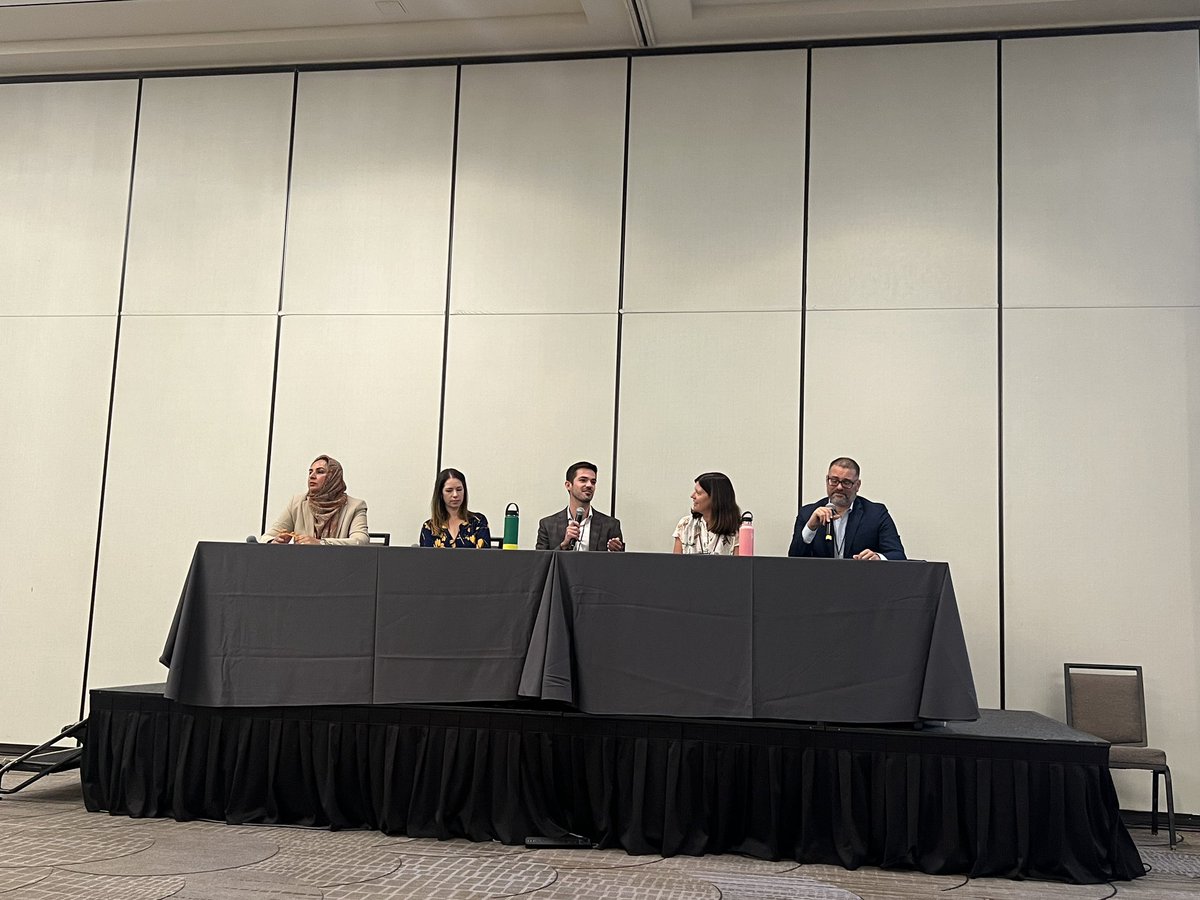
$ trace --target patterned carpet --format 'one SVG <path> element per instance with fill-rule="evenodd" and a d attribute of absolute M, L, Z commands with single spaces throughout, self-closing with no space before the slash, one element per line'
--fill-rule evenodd
<path fill-rule="evenodd" d="M 1133 833 L 1150 874 L 1134 883 L 1084 886 L 951 877 L 763 861 L 733 856 L 660 858 L 629 856 L 620 851 L 530 850 L 502 845 L 389 837 L 373 831 L 335 832 L 287 827 L 228 826 L 215 823 L 132 819 L 85 812 L 76 772 L 47 778 L 15 796 L 0 799 L 0 900 L 83 898 L 90 900 L 333 900 L 477 900 L 520 897 L 536 900 L 901 900 L 944 897 L 949 900 L 1029 900 L 1033 898 L 1200 898 L 1200 836 L 1190 835 L 1178 851 L 1168 852 L 1165 834 Z"/>

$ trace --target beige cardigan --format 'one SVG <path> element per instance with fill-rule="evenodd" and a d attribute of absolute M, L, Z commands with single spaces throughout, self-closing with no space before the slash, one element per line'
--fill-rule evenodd
<path fill-rule="evenodd" d="M 323 538 L 321 543 L 328 545 L 364 545 L 369 543 L 366 502 L 362 500 L 348 496 L 340 518 L 336 536 Z M 271 527 L 258 540 L 262 543 L 269 543 L 281 532 L 293 532 L 315 536 L 315 523 L 308 505 L 306 492 L 291 498 L 284 510 Z"/>

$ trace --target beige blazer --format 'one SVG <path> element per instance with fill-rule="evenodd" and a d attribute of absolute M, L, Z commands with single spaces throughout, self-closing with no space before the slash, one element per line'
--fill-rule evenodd
<path fill-rule="evenodd" d="M 362 500 L 348 496 L 340 518 L 336 536 L 323 538 L 321 543 L 328 545 L 364 545 L 369 543 L 366 502 Z M 306 501 L 307 493 L 301 493 L 291 498 L 284 510 L 268 530 L 259 539 L 259 543 L 269 543 L 279 534 L 287 531 L 315 536 L 315 523 Z"/>

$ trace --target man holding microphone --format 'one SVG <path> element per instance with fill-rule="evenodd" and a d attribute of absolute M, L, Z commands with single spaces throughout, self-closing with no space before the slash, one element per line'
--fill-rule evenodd
<path fill-rule="evenodd" d="M 803 506 L 797 518 L 793 538 L 787 555 L 794 557 L 847 558 L 858 560 L 905 560 L 906 556 L 895 524 L 884 504 L 870 501 L 858 495 L 861 484 L 859 464 L 852 459 L 843 457 L 831 461 L 826 479 L 827 499 Z"/>
<path fill-rule="evenodd" d="M 568 503 L 566 509 L 540 519 L 535 549 L 608 551 L 617 552 L 624 550 L 619 520 L 592 509 L 591 505 L 597 482 L 597 470 L 593 463 L 580 461 L 567 469 L 565 487 L 568 493 Z"/>

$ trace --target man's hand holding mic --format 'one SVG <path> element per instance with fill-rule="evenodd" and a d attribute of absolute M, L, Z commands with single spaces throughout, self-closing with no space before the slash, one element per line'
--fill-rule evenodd
<path fill-rule="evenodd" d="M 829 503 L 828 505 L 816 508 L 810 517 L 807 526 L 810 531 L 816 532 L 821 528 L 828 525 L 837 519 L 841 517 L 841 510 Z"/>
<path fill-rule="evenodd" d="M 560 545 L 560 549 L 565 550 L 573 549 L 580 538 L 582 529 L 582 522 L 585 517 L 585 510 L 581 505 L 575 512 L 573 520 L 568 523 L 564 538 L 564 542 Z"/>

